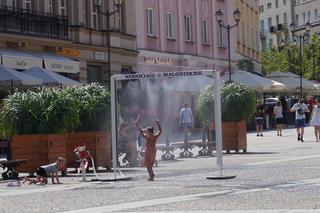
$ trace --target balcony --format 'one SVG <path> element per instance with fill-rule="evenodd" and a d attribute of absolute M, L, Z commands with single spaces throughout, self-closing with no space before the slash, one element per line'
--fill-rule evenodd
<path fill-rule="evenodd" d="M 68 39 L 68 19 L 66 16 L 56 15 L 39 11 L 34 11 L 18 8 L 9 7 L 5 6 L 0 6 L 0 32 L 11 33 L 16 33 L 20 34 L 36 36 L 52 38 L 59 39 Z"/>

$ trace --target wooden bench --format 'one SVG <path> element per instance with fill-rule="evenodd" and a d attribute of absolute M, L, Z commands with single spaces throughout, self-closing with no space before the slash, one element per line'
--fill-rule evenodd
<path fill-rule="evenodd" d="M 10 160 L 0 161 L 0 168 L 1 166 L 4 170 L 5 169 L 7 170 L 3 172 L 2 175 L 3 180 L 18 179 L 19 175 L 19 174 L 15 169 L 22 164 L 24 164 L 28 161 L 25 159 L 18 159 L 16 160 Z"/>

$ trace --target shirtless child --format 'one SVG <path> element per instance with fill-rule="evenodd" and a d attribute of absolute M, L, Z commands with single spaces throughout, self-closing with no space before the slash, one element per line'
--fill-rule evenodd
<path fill-rule="evenodd" d="M 158 127 L 159 131 L 156 133 L 154 133 L 154 128 L 152 127 L 148 127 L 144 129 L 142 129 L 138 126 L 138 122 L 137 120 L 135 124 L 143 138 L 146 140 L 145 149 L 144 163 L 147 168 L 150 178 L 147 180 L 152 181 L 153 181 L 155 176 L 152 168 L 155 161 L 156 155 L 156 142 L 160 135 L 162 131 L 162 129 L 159 120 L 156 120 L 156 123 Z"/>

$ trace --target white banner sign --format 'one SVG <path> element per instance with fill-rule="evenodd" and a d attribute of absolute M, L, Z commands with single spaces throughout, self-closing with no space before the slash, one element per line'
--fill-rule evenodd
<path fill-rule="evenodd" d="M 182 77 L 189 76 L 214 75 L 212 74 L 216 71 L 213 70 L 201 70 L 197 71 L 180 71 L 168 72 L 148 73 L 140 73 L 128 74 L 124 74 L 114 75 L 114 78 L 117 80 L 125 80 L 144 79 L 164 78 Z"/>
<path fill-rule="evenodd" d="M 17 56 L 7 55 L 3 55 L 1 56 L 3 65 L 13 69 L 18 69 L 25 70 L 35 66 L 40 67 L 42 67 L 42 59 L 38 58 L 26 57 Z"/>
<path fill-rule="evenodd" d="M 44 59 L 45 69 L 50 70 L 55 72 L 70 73 L 76 73 L 80 72 L 80 63 L 76 61 L 68 60 L 58 60 Z"/>

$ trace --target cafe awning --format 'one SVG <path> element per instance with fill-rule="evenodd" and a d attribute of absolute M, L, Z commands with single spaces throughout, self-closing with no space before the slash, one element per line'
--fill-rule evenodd
<path fill-rule="evenodd" d="M 14 69 L 23 70 L 28 69 L 34 66 L 42 67 L 43 61 L 41 58 L 35 56 L 28 53 L 19 51 L 11 50 L 0 50 L 1 64 L 12 69 Z"/>
<path fill-rule="evenodd" d="M 44 53 L 40 52 L 41 53 L 34 53 L 34 55 L 35 55 L 43 60 L 44 64 L 44 66 L 43 68 L 54 72 L 69 73 L 79 73 L 80 71 L 80 62 L 76 61 L 66 57 L 61 56 L 48 53 Z"/>

